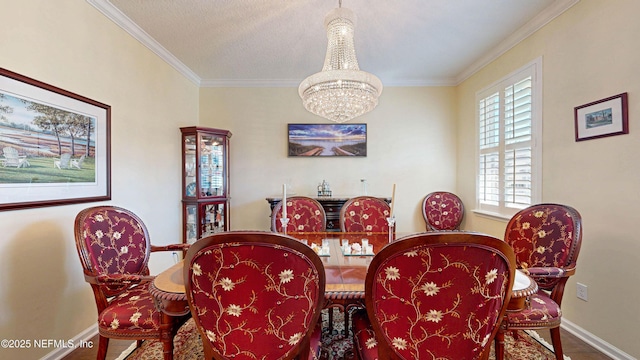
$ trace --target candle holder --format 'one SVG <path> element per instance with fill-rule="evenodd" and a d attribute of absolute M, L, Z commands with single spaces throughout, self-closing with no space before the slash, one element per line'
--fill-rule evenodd
<path fill-rule="evenodd" d="M 367 196 L 367 180 L 365 179 L 360 179 L 360 180 L 362 184 L 362 194 L 365 196 Z"/>
<path fill-rule="evenodd" d="M 282 226 L 283 234 L 286 235 L 287 235 L 287 227 L 289 220 L 287 217 L 282 217 L 278 220 L 280 220 Z"/>
<path fill-rule="evenodd" d="M 388 232 L 389 236 L 389 243 L 393 242 L 394 238 L 394 232 L 395 220 L 395 216 L 390 217 L 386 218 L 388 224 L 389 230 Z"/>

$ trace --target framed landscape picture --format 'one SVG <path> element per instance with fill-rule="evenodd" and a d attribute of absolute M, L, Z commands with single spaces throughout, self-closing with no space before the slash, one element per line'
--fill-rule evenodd
<path fill-rule="evenodd" d="M 0 68 L 0 210 L 6 210 L 107 200 L 111 200 L 110 171 L 110 106 L 98 102 L 10 71 Z"/>
<path fill-rule="evenodd" d="M 367 128 L 366 124 L 288 124 L 288 156 L 293 157 L 365 157 L 367 154 Z"/>
<path fill-rule="evenodd" d="M 583 105 L 574 108 L 575 122 L 575 141 L 580 141 L 623 134 L 628 134 L 628 116 L 627 93 L 624 93 Z"/>

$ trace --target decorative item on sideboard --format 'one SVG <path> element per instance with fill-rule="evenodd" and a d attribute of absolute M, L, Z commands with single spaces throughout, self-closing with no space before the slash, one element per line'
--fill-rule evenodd
<path fill-rule="evenodd" d="M 330 188 L 329 183 L 324 180 L 318 186 L 318 191 L 317 196 L 320 197 L 330 197 L 332 196 L 332 192 Z"/>

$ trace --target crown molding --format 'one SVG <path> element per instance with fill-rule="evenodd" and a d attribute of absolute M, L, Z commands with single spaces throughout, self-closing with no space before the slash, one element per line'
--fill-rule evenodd
<path fill-rule="evenodd" d="M 194 72 L 148 34 L 107 0 L 85 0 L 90 4 L 141 43 L 148 48 L 193 83 L 200 86 L 201 80 Z"/>
<path fill-rule="evenodd" d="M 497 46 L 483 56 L 457 76 L 456 85 L 460 84 L 484 67 L 505 53 L 530 36 L 560 15 L 579 2 L 581 0 L 558 0 L 524 25 Z"/>

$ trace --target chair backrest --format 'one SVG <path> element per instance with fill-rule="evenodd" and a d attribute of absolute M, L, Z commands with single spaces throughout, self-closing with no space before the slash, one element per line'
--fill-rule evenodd
<path fill-rule="evenodd" d="M 459 230 L 464 216 L 464 206 L 460 198 L 453 193 L 442 191 L 433 192 L 425 196 L 422 205 L 423 218 L 425 220 L 427 231 Z"/>
<path fill-rule="evenodd" d="M 17 150 L 15 148 L 11 147 L 4 147 L 3 150 L 4 156 L 7 158 L 18 158 L 19 155 Z"/>
<path fill-rule="evenodd" d="M 202 336 L 205 358 L 226 359 L 234 358 L 251 359 L 292 359 L 304 348 L 309 346 L 309 339 L 319 319 L 324 303 L 325 272 L 321 260 L 311 248 L 292 237 L 272 232 L 245 231 L 218 233 L 201 239 L 191 246 L 186 255 L 184 266 L 184 280 L 191 313 Z"/>
<path fill-rule="evenodd" d="M 324 232 L 326 229 L 326 214 L 322 205 L 316 200 L 310 197 L 298 196 L 288 197 L 286 202 L 287 216 L 289 220 L 287 227 L 288 232 Z M 277 232 L 282 232 L 282 224 L 280 220 L 282 217 L 282 201 L 274 205 L 271 218 L 271 230 Z"/>
<path fill-rule="evenodd" d="M 141 219 L 129 210 L 114 206 L 97 206 L 85 209 L 79 212 L 75 219 L 75 235 L 76 247 L 81 260 L 85 275 L 90 276 L 130 274 L 141 275 L 149 275 L 148 263 L 150 255 L 150 241 L 147 229 Z M 112 296 L 124 291 L 126 287 L 116 287 L 105 285 L 99 285 L 100 290 L 104 292 L 105 296 Z"/>
<path fill-rule="evenodd" d="M 78 160 L 74 160 L 73 165 L 74 166 L 78 168 L 81 168 L 85 160 L 86 156 L 86 155 L 83 154 Z"/>
<path fill-rule="evenodd" d="M 60 167 L 63 168 L 69 168 L 70 166 L 71 154 L 69 153 L 65 153 L 60 156 Z"/>
<path fill-rule="evenodd" d="M 341 209 L 340 214 L 340 227 L 342 232 L 388 232 L 389 228 L 387 219 L 390 215 L 390 207 L 388 203 L 379 198 L 368 196 L 361 196 L 347 200 Z"/>
<path fill-rule="evenodd" d="M 4 147 L 3 149 L 4 159 L 2 159 L 3 166 L 18 166 L 19 168 L 20 162 L 18 152 L 15 148 L 11 147 Z"/>
<path fill-rule="evenodd" d="M 575 269 L 576 264 L 582 241 L 582 231 L 581 216 L 578 211 L 567 205 L 548 203 L 543 203 L 528 207 L 516 213 L 508 222 L 505 233 L 505 242 L 512 246 L 516 255 L 516 263 L 518 267 L 523 269 L 534 268 L 557 268 L 563 271 Z M 548 290 L 552 288 L 560 281 L 560 277 L 553 280 L 537 280 L 539 287 Z"/>
<path fill-rule="evenodd" d="M 365 286 L 365 305 L 376 336 L 380 359 L 477 359 L 488 350 L 504 315 L 510 298 L 515 274 L 515 262 L 513 250 L 501 240 L 487 235 L 459 231 L 461 232 L 430 232 L 409 236 L 387 245 L 376 255 L 368 269 Z"/>

